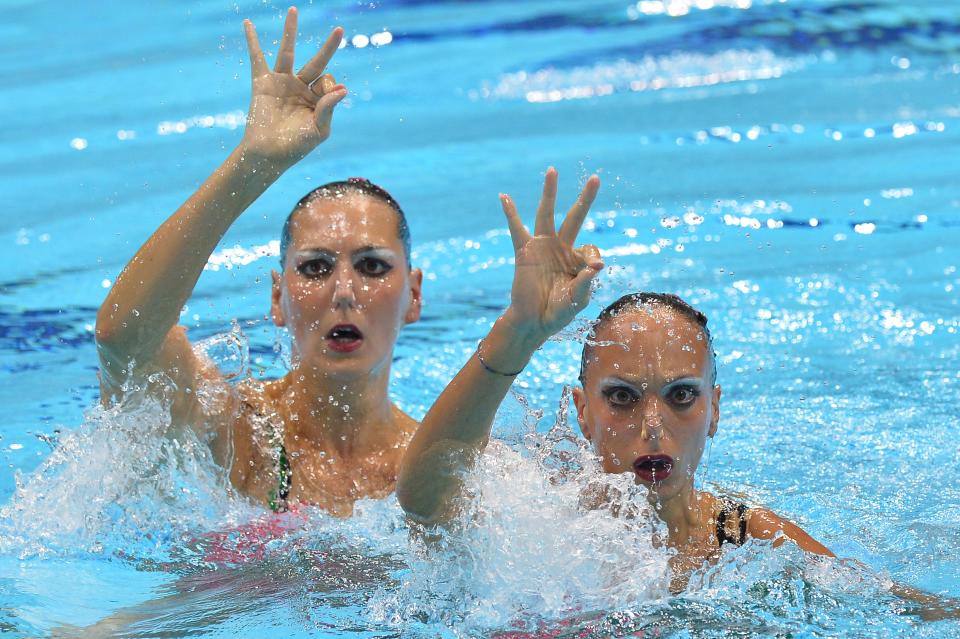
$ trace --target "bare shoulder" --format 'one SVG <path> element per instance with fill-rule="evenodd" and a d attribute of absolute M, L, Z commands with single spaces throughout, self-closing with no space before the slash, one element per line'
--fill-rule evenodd
<path fill-rule="evenodd" d="M 276 380 L 266 380 L 246 379 L 237 385 L 237 409 L 233 417 L 234 423 L 235 439 L 242 440 L 254 437 L 257 433 L 266 434 L 275 429 L 282 429 L 282 412 L 280 404 L 286 386 L 284 378 Z"/>
<path fill-rule="evenodd" d="M 393 406 L 393 410 L 396 422 L 404 436 L 404 442 L 406 446 L 421 424 L 394 404 Z"/>
<path fill-rule="evenodd" d="M 194 349 L 187 336 L 187 328 L 177 325 L 170 329 L 154 356 L 147 362 L 122 362 L 108 344 L 97 343 L 100 361 L 101 402 L 107 406 L 123 400 L 128 380 L 135 380 L 134 386 L 150 395 L 161 397 L 170 402 L 171 417 L 174 423 L 190 427 L 201 434 L 217 427 L 220 420 L 216 419 L 233 411 L 229 388 L 219 369 L 211 359 Z"/>
<path fill-rule="evenodd" d="M 827 556 L 834 556 L 832 552 L 795 524 L 765 508 L 752 508 L 747 511 L 747 531 L 749 536 L 765 540 L 774 539 L 774 546 L 777 547 L 781 545 L 787 540 L 794 542 L 804 551 Z"/>
<path fill-rule="evenodd" d="M 231 468 L 231 482 L 245 493 L 258 495 L 266 489 L 261 485 L 263 478 L 263 469 L 272 466 L 272 452 L 277 446 L 276 436 L 283 432 L 282 414 L 279 406 L 285 386 L 283 380 L 265 380 L 247 379 L 236 385 L 237 407 L 233 416 L 229 448 L 219 451 L 223 463 Z"/>
<path fill-rule="evenodd" d="M 277 403 L 281 397 L 286 387 L 286 378 L 271 380 L 262 380 L 249 378 L 244 380 L 237 385 L 239 398 L 247 410 L 258 410 L 258 412 L 275 411 Z"/>

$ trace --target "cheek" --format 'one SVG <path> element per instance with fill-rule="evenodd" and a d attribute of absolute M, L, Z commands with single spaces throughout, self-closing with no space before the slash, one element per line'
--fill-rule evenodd
<path fill-rule="evenodd" d="M 594 448 L 600 455 L 616 455 L 620 457 L 629 456 L 632 449 L 636 447 L 634 443 L 639 432 L 639 428 L 629 415 L 619 415 L 607 413 L 602 415 L 592 429 Z"/>
<path fill-rule="evenodd" d="M 710 412 L 707 405 L 692 408 L 685 414 L 678 416 L 674 421 L 675 426 L 671 428 L 672 434 L 685 448 L 702 448 L 710 427 Z"/>
<path fill-rule="evenodd" d="M 401 275 L 378 279 L 371 278 L 362 282 L 358 288 L 357 295 L 363 299 L 366 306 L 380 309 L 383 313 L 392 308 L 396 308 L 398 312 L 402 311 L 401 307 L 406 295 L 407 286 L 406 279 Z"/>
<path fill-rule="evenodd" d="M 301 314 L 305 312 L 315 311 L 320 305 L 319 297 L 322 290 L 322 286 L 315 284 L 307 284 L 299 283 L 287 288 L 286 304 L 292 314 Z"/>

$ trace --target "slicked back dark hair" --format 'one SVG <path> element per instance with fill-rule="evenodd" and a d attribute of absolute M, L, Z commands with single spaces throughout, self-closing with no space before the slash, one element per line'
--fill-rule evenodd
<path fill-rule="evenodd" d="M 299 200 L 286 219 L 282 229 L 280 241 L 280 256 L 281 268 L 285 266 L 288 247 L 292 238 L 292 220 L 300 210 L 315 200 L 327 198 L 337 198 L 349 193 L 356 193 L 369 196 L 385 203 L 397 214 L 397 235 L 403 245 L 407 269 L 411 269 L 411 243 L 409 227 L 403 210 L 394 198 L 383 188 L 362 177 L 351 177 L 346 180 L 330 182 L 313 189 Z"/>
<path fill-rule="evenodd" d="M 705 335 L 708 354 L 712 365 L 711 370 L 712 379 L 715 383 L 717 377 L 716 356 L 713 350 L 713 342 L 711 333 L 707 325 L 708 320 L 705 314 L 692 306 L 680 297 L 673 294 L 641 291 L 624 295 L 603 309 L 592 328 L 585 343 L 581 359 L 581 366 L 579 379 L 581 384 L 585 383 L 587 363 L 593 348 L 589 341 L 593 341 L 598 330 L 610 320 L 628 312 L 636 311 L 646 307 L 659 307 L 666 308 L 675 312 L 699 327 Z"/>

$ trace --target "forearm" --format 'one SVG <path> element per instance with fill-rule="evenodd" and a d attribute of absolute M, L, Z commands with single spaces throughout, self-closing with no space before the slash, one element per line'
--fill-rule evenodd
<path fill-rule="evenodd" d="M 893 583 L 890 587 L 890 592 L 902 600 L 916 606 L 904 611 L 908 614 L 916 614 L 926 621 L 938 621 L 946 619 L 960 619 L 960 600 L 926 592 L 916 588 L 897 583 Z"/>
<path fill-rule="evenodd" d="M 398 501 L 407 512 L 425 522 L 435 521 L 449 511 L 450 503 L 459 492 L 460 471 L 483 450 L 488 440 L 495 415 L 515 377 L 499 373 L 512 373 L 522 369 L 545 339 L 519 327 L 512 321 L 509 309 L 496 323 L 478 349 L 490 371 L 475 352 L 430 409 L 406 451 L 397 486 Z"/>
<path fill-rule="evenodd" d="M 237 147 L 227 159 L 174 214 L 166 220 L 138 251 L 119 276 L 98 313 L 96 335 L 99 349 L 108 351 L 109 359 L 126 364 L 131 358 L 143 363 L 152 358 L 179 317 L 180 311 L 190 296 L 207 260 L 229 227 L 244 210 L 278 178 L 285 168 L 244 154 L 243 147 Z"/>

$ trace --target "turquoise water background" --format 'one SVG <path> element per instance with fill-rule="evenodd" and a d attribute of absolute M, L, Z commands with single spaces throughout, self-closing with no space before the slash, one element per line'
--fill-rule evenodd
<path fill-rule="evenodd" d="M 419 418 L 507 303 L 513 265 L 496 194 L 507 191 L 532 213 L 544 169 L 556 165 L 567 201 L 592 171 L 604 185 L 581 239 L 601 246 L 608 266 L 586 318 L 629 289 L 676 291 L 707 312 L 716 340 L 724 402 L 720 432 L 706 459 L 703 482 L 761 503 L 797 521 L 838 554 L 867 567 L 811 569 L 800 556 L 778 564 L 760 547 L 762 570 L 726 563 L 721 571 L 736 587 L 709 586 L 685 596 L 615 594 L 601 603 L 636 616 L 618 626 L 675 636 L 957 636 L 959 622 L 922 623 L 869 583 L 889 579 L 960 598 L 960 306 L 960 186 L 960 6 L 945 2 L 687 1 L 428 2 L 411 0 L 303 4 L 298 62 L 338 23 L 351 43 L 337 54 L 332 71 L 352 92 L 336 115 L 332 138 L 261 197 L 227 234 L 182 317 L 196 340 L 242 329 L 256 375 L 276 375 L 283 369 L 267 313 L 275 241 L 286 213 L 302 194 L 325 181 L 361 175 L 387 187 L 407 211 L 414 242 L 413 262 L 425 269 L 425 317 L 402 333 L 394 367 L 394 396 Z M 0 221 L 0 376 L 5 413 L 0 438 L 0 630 L 15 636 L 47 636 L 57 627 L 82 626 L 150 600 L 129 636 L 230 635 L 398 636 L 479 635 L 509 626 L 477 603 L 486 600 L 550 620 L 597 603 L 575 588 L 553 603 L 519 592 L 554 569 L 534 549 L 496 581 L 470 573 L 445 609 L 408 546 L 406 528 L 394 501 L 367 505 L 354 523 L 331 522 L 319 514 L 276 543 L 267 561 L 225 568 L 205 562 L 188 541 L 261 515 L 238 498 L 222 502 L 216 471 L 197 457 L 171 462 L 155 413 L 137 421 L 97 413 L 96 357 L 91 332 L 97 307 L 126 260 L 240 140 L 249 84 L 240 20 L 253 18 L 265 48 L 279 36 L 284 6 L 267 3 L 8 3 L 0 30 L 0 183 L 6 206 Z M 528 426 L 544 434 L 554 424 L 563 387 L 575 383 L 582 323 L 546 346 L 519 379 L 494 431 L 518 448 Z M 544 501 L 532 480 L 518 483 L 517 502 L 504 507 L 507 529 L 524 532 L 523 500 Z M 507 562 L 510 546 L 493 534 L 489 561 Z"/>

